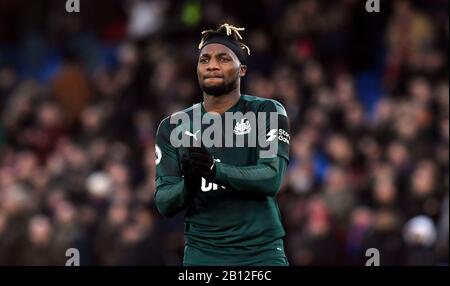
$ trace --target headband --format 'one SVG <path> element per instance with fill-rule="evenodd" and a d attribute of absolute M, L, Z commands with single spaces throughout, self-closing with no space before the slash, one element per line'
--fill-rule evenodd
<path fill-rule="evenodd" d="M 201 49 L 207 45 L 209 44 L 216 43 L 221 44 L 231 49 L 240 61 L 242 63 L 244 63 L 247 57 L 247 56 L 240 46 L 239 42 L 225 35 L 218 34 L 214 35 L 213 35 L 206 40 L 205 41 L 201 47 Z"/>

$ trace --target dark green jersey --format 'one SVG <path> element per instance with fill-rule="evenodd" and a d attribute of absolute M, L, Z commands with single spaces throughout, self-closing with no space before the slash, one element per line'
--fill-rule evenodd
<path fill-rule="evenodd" d="M 201 189 L 191 194 L 184 187 L 180 163 L 183 153 L 187 153 L 187 147 L 173 145 L 174 134 L 188 137 L 191 143 L 202 140 L 202 132 L 207 130 L 212 122 L 200 124 L 199 129 L 194 128 L 194 119 L 187 124 L 180 122 L 171 122 L 174 115 L 163 120 L 158 128 L 156 147 L 157 166 L 155 202 L 161 213 L 170 216 L 181 211 L 185 211 L 185 229 L 186 247 L 193 247 L 196 251 L 215 252 L 218 261 L 202 261 L 202 256 L 185 256 L 185 264 L 204 264 L 220 265 L 220 260 L 228 265 L 242 263 L 242 259 L 253 257 L 266 247 L 276 246 L 273 257 L 277 255 L 277 250 L 284 254 L 278 242 L 285 234 L 275 196 L 279 190 L 289 158 L 289 132 L 287 116 L 284 107 L 277 101 L 246 95 L 242 95 L 237 103 L 225 113 L 243 113 L 243 118 L 232 121 L 232 128 L 225 126 L 225 115 L 221 115 L 221 132 L 213 138 L 220 143 L 207 149 L 216 159 L 216 176 L 209 182 L 203 179 Z M 202 115 L 206 113 L 201 103 L 184 110 L 191 120 L 196 111 Z M 261 140 L 276 146 L 275 154 L 262 155 L 265 147 L 261 147 Z M 264 123 L 247 120 L 246 114 L 267 115 Z M 275 114 L 276 125 L 270 119 L 269 113 Z M 226 140 L 233 143 L 231 147 L 227 147 Z M 236 143 L 244 141 L 244 146 Z M 205 257 L 211 260 L 211 255 Z M 259 137 L 255 134 L 264 134 Z"/>

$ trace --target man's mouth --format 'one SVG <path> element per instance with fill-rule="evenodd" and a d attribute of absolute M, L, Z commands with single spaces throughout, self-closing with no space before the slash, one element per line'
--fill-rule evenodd
<path fill-rule="evenodd" d="M 210 76 L 205 76 L 205 79 L 222 79 L 223 77 L 224 76 L 216 75 L 208 75 Z"/>

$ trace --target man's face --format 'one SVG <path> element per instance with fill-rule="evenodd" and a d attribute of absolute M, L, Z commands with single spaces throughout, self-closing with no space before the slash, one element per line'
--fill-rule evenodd
<path fill-rule="evenodd" d="M 208 95 L 219 96 L 227 93 L 237 88 L 240 78 L 245 75 L 246 70 L 246 66 L 241 64 L 239 60 L 232 50 L 221 44 L 214 43 L 206 46 L 202 49 L 199 58 L 197 68 L 198 81 L 201 89 Z"/>

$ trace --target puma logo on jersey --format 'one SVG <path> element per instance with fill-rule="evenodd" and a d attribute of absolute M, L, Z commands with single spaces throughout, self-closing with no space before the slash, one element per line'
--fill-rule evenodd
<path fill-rule="evenodd" d="M 186 129 L 185 134 L 191 137 L 193 137 L 197 142 L 197 135 L 199 131 L 200 133 L 200 130 L 197 130 L 194 134 L 189 131 L 188 132 Z"/>

